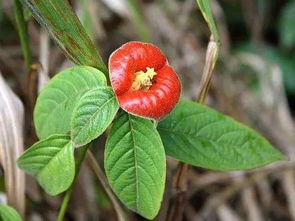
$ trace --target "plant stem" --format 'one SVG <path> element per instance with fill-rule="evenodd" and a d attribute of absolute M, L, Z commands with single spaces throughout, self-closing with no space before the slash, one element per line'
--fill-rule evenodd
<path fill-rule="evenodd" d="M 86 159 L 94 173 L 97 177 L 108 196 L 112 202 L 112 203 L 117 214 L 118 218 L 119 221 L 125 221 L 129 220 L 127 215 L 121 204 L 117 199 L 113 192 L 112 191 L 102 170 L 96 160 L 91 151 L 88 151 L 87 154 Z"/>
<path fill-rule="evenodd" d="M 173 187 L 176 193 L 176 195 L 171 200 L 168 212 L 167 220 L 171 221 L 178 220 L 182 220 L 183 216 L 185 196 L 187 188 L 187 184 L 188 174 L 190 166 L 187 164 L 180 162 L 178 165 L 176 174 L 173 178 Z M 201 83 L 201 88 L 198 95 L 197 102 L 204 105 L 207 94 L 209 90 L 215 64 L 217 60 L 219 52 L 219 45 L 213 39 L 212 34 L 209 42 L 206 53 L 205 65 L 203 71 Z"/>
<path fill-rule="evenodd" d="M 219 48 L 218 43 L 217 43 L 213 40 L 213 36 L 211 34 L 211 37 L 207 47 L 206 55 L 205 64 L 201 81 L 201 88 L 198 95 L 197 102 L 204 105 L 206 97 L 208 93 L 210 86 L 213 73 L 213 70 L 218 57 L 219 52 Z"/>
<path fill-rule="evenodd" d="M 24 19 L 23 9 L 21 4 L 19 0 L 14 0 L 14 10 L 16 22 L 17 30 L 19 35 L 21 46 L 23 53 L 25 64 L 26 70 L 29 71 L 32 63 L 32 58 L 30 50 L 30 46 L 27 29 L 27 25 Z"/>
<path fill-rule="evenodd" d="M 203 71 L 203 73 L 201 81 L 201 86 L 200 90 L 198 94 L 197 102 L 200 104 L 204 104 L 210 87 L 214 67 L 217 60 L 218 55 L 219 51 L 218 44 L 213 40 L 213 36 L 211 34 L 211 37 L 207 47 L 205 63 Z M 186 186 L 185 188 L 187 177 L 186 175 L 189 168 L 189 166 L 183 163 L 180 163 L 178 169 L 178 174 L 177 172 L 175 187 L 176 187 L 181 190 L 186 190 Z"/>
<path fill-rule="evenodd" d="M 68 205 L 70 200 L 73 189 L 73 184 L 67 191 L 64 197 L 61 208 L 60 209 L 57 220 L 59 221 L 63 221 Z"/>
<path fill-rule="evenodd" d="M 73 191 L 73 189 L 76 179 L 78 176 L 82 163 L 84 159 L 89 146 L 87 145 L 79 148 L 81 149 L 81 150 L 79 154 L 78 158 L 76 162 L 76 170 L 75 177 L 72 184 L 66 192 L 66 193 L 63 200 L 58 216 L 57 221 L 63 221 L 64 219 L 65 214 L 68 207 L 69 202 Z"/>

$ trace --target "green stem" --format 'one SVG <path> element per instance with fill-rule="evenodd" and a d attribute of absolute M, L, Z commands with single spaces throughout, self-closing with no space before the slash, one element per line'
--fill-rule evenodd
<path fill-rule="evenodd" d="M 14 8 L 16 23 L 17 29 L 19 36 L 22 49 L 25 62 L 25 66 L 27 71 L 29 71 L 32 63 L 32 58 L 30 50 L 30 46 L 27 29 L 27 25 L 24 18 L 23 9 L 21 4 L 19 0 L 14 0 Z"/>
<path fill-rule="evenodd" d="M 79 173 L 82 163 L 86 155 L 86 153 L 88 149 L 88 145 L 85 146 L 81 147 L 80 146 L 81 151 L 78 157 L 76 164 L 76 172 L 75 177 L 72 184 L 66 192 L 66 193 L 63 200 L 58 216 L 57 221 L 63 221 L 64 219 L 65 214 L 68 207 L 69 202 L 72 194 L 74 185 L 77 177 Z"/>
<path fill-rule="evenodd" d="M 71 186 L 67 191 L 64 197 L 61 208 L 60 209 L 57 220 L 59 221 L 63 221 L 68 205 L 70 200 L 73 189 L 73 186 Z"/>

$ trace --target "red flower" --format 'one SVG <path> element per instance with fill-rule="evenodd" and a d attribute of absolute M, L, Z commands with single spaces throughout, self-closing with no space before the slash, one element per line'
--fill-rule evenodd
<path fill-rule="evenodd" d="M 160 119 L 166 115 L 172 110 L 179 100 L 181 89 L 181 84 L 175 72 L 169 64 L 166 58 L 159 48 L 151 44 L 133 41 L 125 44 L 111 54 L 109 61 L 109 67 L 111 84 L 117 97 L 117 99 L 122 109 L 132 114 L 147 118 Z"/>

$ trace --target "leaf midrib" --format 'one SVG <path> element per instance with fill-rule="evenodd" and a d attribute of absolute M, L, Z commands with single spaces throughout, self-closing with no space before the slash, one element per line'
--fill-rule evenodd
<path fill-rule="evenodd" d="M 135 179 L 136 185 L 136 211 L 140 210 L 139 209 L 139 191 L 138 176 L 137 159 L 137 153 L 136 149 L 135 140 L 134 136 L 133 131 L 135 131 L 133 127 L 131 122 L 131 118 L 129 113 L 127 113 L 128 117 L 129 124 L 132 138 L 134 149 L 134 159 L 135 173 L 136 181 Z"/>
<path fill-rule="evenodd" d="M 50 163 L 55 157 L 57 155 L 68 145 L 69 145 L 71 141 L 69 140 L 63 147 L 62 146 L 58 152 L 56 152 L 56 153 L 47 163 L 47 164 L 43 166 L 41 170 L 38 172 L 37 176 L 38 178 L 39 174 L 43 173 L 42 172 L 46 167 L 46 165 L 50 164 Z"/>
<path fill-rule="evenodd" d="M 177 131 L 167 129 L 162 127 L 158 127 L 158 129 L 164 131 L 169 132 L 173 134 L 176 134 L 186 136 L 193 136 L 194 138 L 198 138 L 202 140 L 203 139 L 207 140 L 209 139 L 202 137 L 204 136 L 201 136 L 194 134 L 185 133 Z M 249 131 L 247 136 L 250 136 L 250 139 L 249 137 L 243 145 L 240 146 L 244 146 L 247 142 L 248 144 L 249 140 L 254 140 L 251 137 L 252 134 Z M 208 140 L 212 143 L 214 143 L 218 145 L 224 145 L 226 144 L 221 144 L 217 141 L 210 139 Z M 236 168 L 239 170 L 246 169 L 257 168 L 255 167 L 247 167 L 243 168 Z M 230 145 L 233 147 L 239 147 L 236 145 Z M 264 160 L 265 164 L 262 165 L 266 165 L 267 161 Z M 232 169 L 230 170 L 237 170 L 234 168 Z M 196 166 L 200 166 L 202 165 L 198 165 Z M 204 168 L 206 168 L 205 166 Z"/>
<path fill-rule="evenodd" d="M 85 126 L 82 126 L 78 132 L 76 133 L 79 134 L 75 137 L 79 136 L 79 135 L 81 131 L 82 130 L 86 128 L 87 128 L 87 125 L 88 127 L 90 121 L 92 120 L 90 119 L 96 118 L 93 116 L 96 116 L 98 112 L 112 100 L 116 98 L 113 96 L 105 102 L 102 106 L 99 106 L 97 110 L 92 114 L 91 115 L 85 124 Z"/>
<path fill-rule="evenodd" d="M 79 91 L 78 91 L 74 93 L 70 96 L 68 97 L 60 103 L 57 103 L 57 104 L 54 109 L 50 112 L 45 114 L 44 112 L 44 114 L 46 119 L 45 120 L 46 123 L 43 123 L 41 129 L 40 128 L 41 133 L 39 134 L 43 134 L 44 127 L 45 128 L 47 127 L 43 126 L 46 125 L 49 120 L 50 119 L 51 119 L 52 114 L 56 112 L 56 109 L 57 111 L 59 107 L 65 103 L 70 99 L 71 99 L 81 93 L 85 93 L 96 88 L 97 87 L 92 87 L 94 88 L 87 88 L 83 90 Z M 47 114 L 47 118 L 46 116 Z M 51 117 L 48 117 L 49 116 Z"/>
<path fill-rule="evenodd" d="M 211 139 L 204 136 L 202 136 L 198 134 L 194 134 L 186 133 L 178 131 L 172 130 L 166 128 L 160 127 L 156 128 L 161 131 L 161 130 L 164 131 L 169 132 L 173 134 L 175 134 L 187 136 L 191 136 L 195 138 L 199 138 L 209 140 L 210 142 L 219 143 L 219 141 L 217 141 L 221 138 L 219 136 L 219 138 L 215 140 L 216 139 Z M 242 146 L 244 146 L 246 142 L 247 143 L 250 138 L 251 140 L 251 133 L 247 132 L 247 136 L 250 137 Z M 230 131 L 223 134 L 221 135 L 223 136 L 228 133 L 234 132 L 239 130 L 232 130 L 234 131 Z M 234 144 L 233 146 L 235 146 Z"/>

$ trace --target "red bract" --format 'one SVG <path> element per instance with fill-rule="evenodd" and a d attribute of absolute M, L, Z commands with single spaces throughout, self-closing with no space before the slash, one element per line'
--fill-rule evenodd
<path fill-rule="evenodd" d="M 181 84 L 174 70 L 168 63 L 166 58 L 159 48 L 151 44 L 139 42 L 130 42 L 125 44 L 118 49 L 110 56 L 109 63 L 109 67 L 111 84 L 117 97 L 118 102 L 123 109 L 128 112 L 143 117 L 157 119 L 161 119 L 171 111 L 177 103 L 179 99 L 181 90 Z"/>

